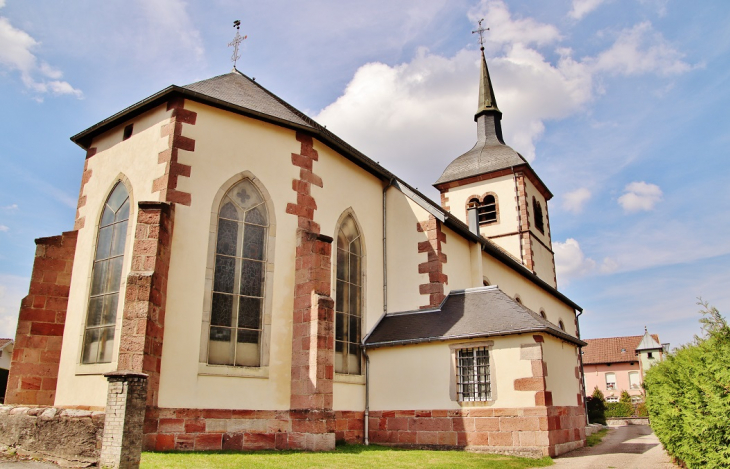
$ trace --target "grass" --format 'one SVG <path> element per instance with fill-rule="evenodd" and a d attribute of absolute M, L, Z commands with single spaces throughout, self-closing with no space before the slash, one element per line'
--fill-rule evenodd
<path fill-rule="evenodd" d="M 426 466 L 430 468 L 476 468 L 517 469 L 552 466 L 553 462 L 549 457 L 538 459 L 521 458 L 517 457 L 456 451 L 409 450 L 372 445 L 343 445 L 330 452 L 315 453 L 295 451 L 217 452 L 146 452 L 142 454 L 141 469 L 153 469 L 198 468 L 202 469 L 233 468 L 337 468 L 341 467 L 371 469 L 380 467 L 421 469 Z"/>
<path fill-rule="evenodd" d="M 603 428 L 605 429 L 599 430 L 599 431 L 588 436 L 587 437 L 587 443 L 586 441 L 587 446 L 591 447 L 600 444 L 604 436 L 608 433 L 609 429 Z"/>

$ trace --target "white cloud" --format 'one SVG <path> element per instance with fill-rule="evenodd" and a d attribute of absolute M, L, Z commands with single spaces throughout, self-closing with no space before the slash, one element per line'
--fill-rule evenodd
<path fill-rule="evenodd" d="M 563 243 L 555 241 L 553 244 L 553 248 L 555 256 L 556 273 L 562 283 L 567 284 L 570 279 L 582 277 L 592 272 L 596 267 L 596 262 L 592 259 L 585 256 L 577 240 L 569 238 Z"/>
<path fill-rule="evenodd" d="M 625 193 L 619 197 L 618 202 L 626 212 L 649 211 L 653 209 L 657 203 L 662 200 L 663 193 L 659 186 L 641 181 L 639 182 L 633 182 L 627 185 L 624 189 Z"/>
<path fill-rule="evenodd" d="M 595 70 L 612 74 L 631 75 L 636 75 L 648 73 L 658 73 L 664 75 L 678 74 L 689 71 L 692 67 L 681 59 L 685 56 L 669 44 L 660 33 L 655 31 L 650 22 L 645 21 L 631 28 L 622 30 L 611 48 L 599 54 L 595 61 Z"/>
<path fill-rule="evenodd" d="M 480 0 L 482 1 L 469 12 L 468 17 L 474 23 L 483 18 L 487 20 L 485 24 L 490 30 L 485 37 L 487 41 L 499 44 L 513 44 L 518 43 L 526 45 L 534 44 L 538 46 L 549 44 L 561 39 L 559 31 L 555 26 L 538 22 L 531 18 L 519 18 L 513 19 L 507 6 L 502 0 Z"/>
<path fill-rule="evenodd" d="M 579 188 L 571 192 L 567 193 L 563 196 L 562 207 L 566 210 L 576 214 L 581 213 L 585 205 L 592 196 L 592 194 L 590 190 L 586 188 Z"/>
<path fill-rule="evenodd" d="M 0 209 L 7 211 L 11 211 L 12 212 L 18 210 L 19 206 L 16 204 L 11 204 L 11 205 L 0 207 Z"/>
<path fill-rule="evenodd" d="M 9 227 L 5 225 L 1 225 L 0 223 L 0 232 L 5 232 L 9 231 Z"/>
<path fill-rule="evenodd" d="M 573 0 L 572 4 L 572 8 L 568 15 L 573 18 L 578 20 L 582 19 L 585 15 L 595 10 L 599 6 L 607 0 Z"/>
<path fill-rule="evenodd" d="M 367 63 L 359 68 L 341 96 L 313 117 L 369 156 L 400 175 L 429 195 L 430 185 L 438 178 L 446 163 L 468 149 L 475 140 L 475 128 L 470 125 L 477 101 L 479 54 L 473 49 L 463 49 L 450 57 L 433 54 L 422 47 L 411 61 L 399 64 Z M 607 73 L 633 74 L 640 73 L 679 73 L 690 68 L 678 58 L 682 55 L 672 48 L 646 22 L 620 33 L 612 46 L 597 56 L 576 60 L 570 48 L 556 46 L 557 60 L 551 61 L 536 47 L 556 44 L 562 39 L 558 29 L 530 18 L 513 17 L 502 0 L 484 0 L 468 14 L 470 19 L 487 18 L 492 29 L 486 36 L 485 48 L 498 104 L 504 114 L 503 125 L 505 141 L 529 161 L 534 161 L 536 142 L 542 137 L 546 121 L 566 118 L 583 110 L 601 91 L 596 85 L 595 77 Z M 585 193 L 576 193 L 568 202 L 568 210 L 578 211 L 586 199 Z M 631 53 L 629 58 L 622 59 L 619 53 L 625 50 Z"/>
<path fill-rule="evenodd" d="M 178 55 L 184 51 L 185 60 L 191 62 L 203 62 L 205 51 L 200 33 L 194 24 L 188 12 L 187 2 L 183 0 L 158 0 L 154 1 L 138 0 L 137 4 L 144 16 L 146 23 L 145 28 L 137 38 L 137 53 L 147 60 L 167 60 L 171 55 L 171 51 L 176 51 L 172 56 L 177 59 L 183 58 Z"/>
<path fill-rule="evenodd" d="M 38 42 L 26 32 L 14 27 L 6 17 L 0 17 L 0 66 L 13 71 L 18 71 L 25 86 L 30 90 L 40 95 L 48 94 L 61 95 L 72 95 L 82 99 L 83 93 L 65 81 L 58 80 L 62 77 L 62 72 L 37 58 L 32 51 L 39 46 Z"/>

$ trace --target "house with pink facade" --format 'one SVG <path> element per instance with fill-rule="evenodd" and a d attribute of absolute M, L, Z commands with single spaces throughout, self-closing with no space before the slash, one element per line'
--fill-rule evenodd
<path fill-rule="evenodd" d="M 618 402 L 623 391 L 627 391 L 632 397 L 634 403 L 643 401 L 644 395 L 642 384 L 645 373 L 652 365 L 664 359 L 665 351 L 669 344 L 662 345 L 657 334 L 650 334 L 645 330 L 645 334 L 641 336 L 631 336 L 591 339 L 584 339 L 589 344 L 583 348 L 582 353 L 586 394 L 590 395 L 596 387 L 603 392 L 607 402 Z"/>

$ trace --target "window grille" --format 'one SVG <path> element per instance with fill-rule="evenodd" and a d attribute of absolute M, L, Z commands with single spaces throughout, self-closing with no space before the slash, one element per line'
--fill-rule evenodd
<path fill-rule="evenodd" d="M 485 195 L 483 202 L 476 198 L 474 198 L 469 201 L 468 208 L 477 208 L 477 219 L 480 224 L 485 224 L 495 222 L 497 219 L 497 206 L 495 197 L 492 195 Z"/>
<path fill-rule="evenodd" d="M 489 350 L 485 347 L 478 348 L 467 348 L 459 350 L 457 356 L 457 396 L 459 401 L 486 401 L 491 399 L 490 371 L 489 366 Z"/>

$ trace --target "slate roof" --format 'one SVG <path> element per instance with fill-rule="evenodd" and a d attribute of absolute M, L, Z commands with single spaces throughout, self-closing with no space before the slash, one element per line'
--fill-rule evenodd
<path fill-rule="evenodd" d="M 601 364 L 631 362 L 639 360 L 635 352 L 641 341 L 643 336 L 627 336 L 623 337 L 602 338 L 594 339 L 585 339 L 588 345 L 583 348 L 583 364 Z M 652 333 L 651 337 L 659 343 L 658 335 Z"/>
<path fill-rule="evenodd" d="M 253 110 L 299 125 L 315 129 L 313 123 L 307 120 L 293 108 L 289 106 L 283 101 L 237 71 L 233 71 L 229 73 L 187 85 L 183 88 L 245 108 Z"/>
<path fill-rule="evenodd" d="M 546 333 L 580 346 L 585 343 L 560 329 L 537 314 L 518 303 L 495 286 L 451 291 L 439 307 L 434 309 L 392 313 L 383 317 L 364 341 L 365 347 L 370 348 L 457 339 L 500 336 L 524 333 Z"/>

